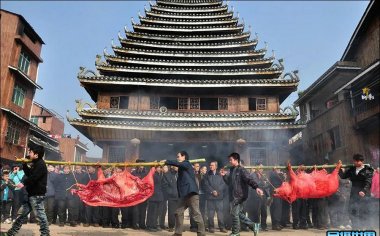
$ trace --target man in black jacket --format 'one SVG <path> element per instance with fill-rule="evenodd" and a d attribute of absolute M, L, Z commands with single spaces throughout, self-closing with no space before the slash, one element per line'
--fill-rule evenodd
<path fill-rule="evenodd" d="M 214 217 L 216 211 L 217 214 L 218 226 L 221 232 L 226 233 L 227 231 L 224 224 L 223 209 L 223 199 L 224 189 L 226 186 L 221 175 L 217 171 L 217 163 L 218 162 L 214 161 L 210 163 L 210 169 L 206 175 L 204 182 L 207 202 L 208 224 L 210 234 L 215 232 L 214 221 Z"/>
<path fill-rule="evenodd" d="M 178 167 L 178 174 L 177 185 L 179 196 L 179 201 L 175 215 L 175 232 L 174 236 L 181 236 L 183 231 L 184 211 L 188 208 L 190 208 L 190 211 L 197 225 L 197 236 L 205 236 L 205 228 L 201 213 L 199 207 L 199 191 L 198 187 L 196 183 L 193 167 L 188 160 L 189 160 L 189 156 L 186 151 L 182 151 L 177 154 L 177 161 L 171 160 L 165 160 L 161 161 L 161 164 L 176 166 Z"/>
<path fill-rule="evenodd" d="M 33 161 L 30 168 L 25 162 L 23 165 L 23 169 L 25 173 L 22 183 L 26 188 L 28 195 L 28 200 L 24 202 L 19 211 L 18 216 L 12 226 L 9 230 L 7 234 L 9 236 L 14 236 L 18 232 L 22 225 L 22 222 L 26 221 L 28 214 L 32 211 L 34 212 L 37 218 L 40 223 L 40 231 L 42 236 L 50 235 L 49 227 L 44 207 L 44 201 L 46 192 L 47 182 L 47 175 L 48 173 L 46 165 L 43 159 L 44 153 L 44 148 L 41 146 L 37 146 L 29 148 L 29 158 Z"/>
<path fill-rule="evenodd" d="M 243 204 L 246 200 L 248 196 L 248 186 L 250 186 L 256 190 L 258 195 L 263 196 L 263 191 L 257 187 L 258 185 L 253 179 L 249 173 L 244 167 L 240 166 L 240 155 L 237 153 L 231 153 L 229 156 L 229 162 L 231 166 L 230 173 L 228 176 L 225 171 L 221 171 L 221 175 L 222 175 L 225 182 L 228 185 L 230 198 L 231 207 L 232 223 L 232 232 L 230 236 L 240 236 L 240 222 L 246 224 L 251 230 L 255 230 L 254 224 L 243 212 Z"/>
<path fill-rule="evenodd" d="M 175 210 L 178 203 L 179 197 L 178 198 L 177 182 L 178 176 L 177 171 L 178 173 L 178 167 L 172 166 L 170 169 L 164 176 L 165 181 L 167 184 L 166 190 L 168 195 L 168 222 L 169 232 L 173 232 L 174 231 L 175 221 Z"/>
<path fill-rule="evenodd" d="M 372 180 L 374 170 L 370 166 L 364 165 L 364 157 L 359 154 L 355 154 L 353 157 L 354 166 L 346 170 L 340 170 L 339 175 L 343 179 L 347 178 L 351 180 L 352 186 L 350 195 L 349 208 L 349 212 L 352 223 L 352 228 L 355 230 L 359 230 L 366 227 L 368 223 L 369 210 L 368 201 L 370 197 L 370 191 Z"/>

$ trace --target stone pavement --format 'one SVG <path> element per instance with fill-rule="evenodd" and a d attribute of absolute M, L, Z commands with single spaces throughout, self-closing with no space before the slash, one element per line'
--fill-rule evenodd
<path fill-rule="evenodd" d="M 129 235 L 132 236 L 169 236 L 174 233 L 166 231 L 154 232 L 148 232 L 143 230 L 123 229 L 116 229 L 97 227 L 84 227 L 80 226 L 74 227 L 67 226 L 63 227 L 60 227 L 56 225 L 50 225 L 51 236 L 117 236 Z M 290 228 L 286 228 L 280 231 L 274 231 L 270 230 L 265 232 L 260 232 L 259 235 L 266 236 L 274 235 L 283 236 L 326 236 L 326 231 L 319 230 L 315 229 L 301 230 L 294 230 Z M 35 224 L 27 224 L 22 226 L 18 236 L 39 236 L 39 226 Z M 0 232 L 6 232 L 11 226 L 10 224 L 2 224 Z M 207 233 L 208 236 L 214 235 L 215 236 L 228 236 L 228 233 L 217 232 L 213 234 Z M 188 231 L 185 231 L 183 236 L 196 236 L 196 233 Z M 253 232 L 242 232 L 240 236 L 253 236 Z M 379 231 L 378 229 L 376 235 L 379 235 Z"/>

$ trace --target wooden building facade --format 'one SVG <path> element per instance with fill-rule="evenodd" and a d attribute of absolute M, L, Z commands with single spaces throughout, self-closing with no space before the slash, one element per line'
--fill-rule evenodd
<path fill-rule="evenodd" d="M 274 55 L 266 57 L 267 48 L 255 49 L 259 39 L 250 39 L 251 33 L 222 0 L 158 0 L 145 11 L 145 16 L 139 14 L 139 24 L 132 19 L 133 30 L 125 29 L 126 38 L 119 35 L 120 46 L 112 43 L 113 55 L 104 52 L 104 61 L 99 54 L 96 58 L 96 72 L 81 67 L 77 77 L 96 104 L 90 104 L 77 101 L 77 112 L 81 118 L 69 118 L 69 122 L 92 141 L 103 148 L 103 158 L 111 162 L 132 161 L 138 158 L 153 160 L 175 158 L 176 153 L 181 150 L 187 150 L 192 158 L 203 157 L 210 159 L 226 159 L 226 155 L 234 151 L 239 152 L 246 164 L 276 164 L 288 159 L 287 144 L 289 138 L 304 126 L 294 121 L 298 113 L 293 108 L 281 109 L 280 105 L 292 92 L 297 90 L 299 79 L 296 72 L 284 73 L 282 60 L 275 61 Z"/>
<path fill-rule="evenodd" d="M 302 138 L 291 145 L 291 151 L 295 159 L 302 163 L 335 163 L 339 160 L 350 163 L 354 153 L 360 153 L 366 156 L 366 162 L 379 166 L 379 92 L 380 70 L 379 51 L 380 31 L 379 2 L 371 1 L 357 27 L 340 61 L 335 64 L 301 94 L 296 103 L 300 108 L 301 120 L 307 123 L 307 127 L 302 132 Z"/>

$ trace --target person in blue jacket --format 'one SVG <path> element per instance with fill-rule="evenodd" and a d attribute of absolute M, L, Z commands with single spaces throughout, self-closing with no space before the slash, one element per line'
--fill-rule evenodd
<path fill-rule="evenodd" d="M 181 236 L 183 231 L 184 211 L 189 208 L 193 218 L 197 225 L 197 236 L 205 236 L 205 228 L 204 223 L 199 207 L 199 191 L 198 187 L 196 183 L 193 167 L 189 161 L 189 156 L 186 151 L 182 151 L 177 154 L 177 160 L 165 160 L 161 161 L 161 164 L 169 165 L 178 167 L 178 174 L 177 185 L 179 200 L 175 214 L 175 232 L 172 236 Z"/>

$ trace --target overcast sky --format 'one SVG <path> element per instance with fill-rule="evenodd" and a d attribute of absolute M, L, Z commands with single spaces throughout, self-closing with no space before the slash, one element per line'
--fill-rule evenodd
<path fill-rule="evenodd" d="M 75 111 L 75 99 L 82 99 L 88 102 L 92 102 L 91 98 L 80 85 L 76 76 L 81 65 L 90 69 L 94 69 L 95 55 L 103 53 L 103 48 L 108 47 L 108 53 L 112 53 L 111 46 L 111 38 L 118 45 L 117 34 L 120 30 L 124 36 L 123 29 L 125 25 L 131 30 L 131 16 L 138 22 L 138 11 L 144 12 L 144 5 L 150 6 L 148 1 L 20 1 L 2 1 L 1 8 L 10 11 L 23 15 L 41 37 L 45 43 L 42 50 L 43 63 L 39 65 L 38 84 L 44 88 L 36 92 L 35 101 L 57 112 L 65 117 L 66 110 L 70 110 L 70 117 L 78 117 Z M 263 42 L 268 42 L 268 56 L 272 55 L 272 50 L 275 50 L 276 58 L 285 58 L 285 72 L 298 70 L 301 81 L 298 90 L 304 90 L 320 76 L 331 66 L 340 59 L 355 29 L 368 4 L 368 1 L 294 1 L 290 2 L 282 1 L 230 1 L 230 4 L 244 21 L 246 26 L 252 25 L 252 37 L 256 31 L 259 37 L 258 49 L 265 47 Z M 96 147 L 81 134 L 81 142 L 87 143 L 90 150 L 87 154 L 92 157 L 101 157 L 101 149 Z M 65 118 L 65 132 L 75 137 L 79 132 L 68 124 Z M 282 105 L 283 107 L 293 103 L 297 97 L 297 93 L 293 93 Z"/>

